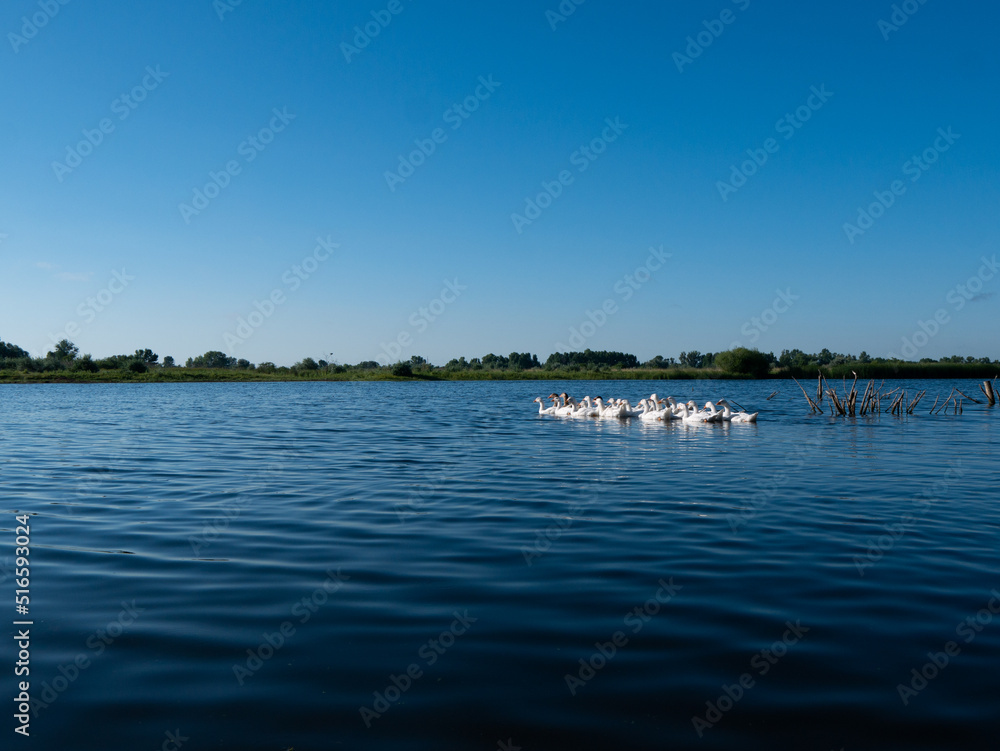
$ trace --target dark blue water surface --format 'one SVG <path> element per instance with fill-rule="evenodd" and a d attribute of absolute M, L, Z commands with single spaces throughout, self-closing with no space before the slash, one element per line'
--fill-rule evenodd
<path fill-rule="evenodd" d="M 0 388 L 1 602 L 13 600 L 14 515 L 31 514 L 31 694 L 36 703 L 28 739 L 14 738 L 10 748 L 157 749 L 178 735 L 182 749 L 391 749 L 943 748 L 993 746 L 1000 727 L 1000 511 L 997 444 L 1000 409 L 968 404 L 963 415 L 928 415 L 931 401 L 957 385 L 972 395 L 972 382 L 903 383 L 930 392 L 915 415 L 847 418 L 811 415 L 794 382 L 332 383 L 5 386 Z M 554 390 L 638 399 L 651 391 L 702 402 L 726 395 L 761 414 L 757 425 L 707 426 L 541 417 L 531 399 Z M 2 667 L 7 735 L 13 735 L 14 660 L 9 636 Z"/>

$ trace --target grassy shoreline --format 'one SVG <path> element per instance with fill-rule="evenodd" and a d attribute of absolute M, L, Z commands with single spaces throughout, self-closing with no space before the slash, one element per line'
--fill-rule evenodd
<path fill-rule="evenodd" d="M 749 376 L 725 372 L 711 368 L 627 369 L 605 368 L 593 370 L 549 369 L 513 370 L 451 370 L 439 369 L 417 370 L 411 377 L 395 376 L 385 370 L 334 372 L 311 371 L 266 373 L 252 370 L 190 368 L 181 367 L 164 368 L 153 367 L 147 373 L 136 373 L 125 370 L 30 372 L 6 370 L 0 371 L 0 384 L 109 383 L 281 382 L 322 381 L 473 381 L 492 380 L 537 381 L 596 380 L 700 380 L 705 379 L 752 380 Z M 993 379 L 997 374 L 997 365 L 962 363 L 899 363 L 837 365 L 819 368 L 827 379 L 853 378 L 852 371 L 856 371 L 859 379 L 919 379 L 926 378 Z M 794 369 L 779 369 L 768 374 L 767 379 L 816 378 L 816 368 L 805 371 Z"/>

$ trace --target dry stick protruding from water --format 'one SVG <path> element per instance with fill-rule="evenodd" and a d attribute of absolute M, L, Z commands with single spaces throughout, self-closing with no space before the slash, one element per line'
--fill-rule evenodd
<path fill-rule="evenodd" d="M 956 391 L 966 399 L 978 404 L 981 404 L 982 402 L 969 396 L 965 394 L 960 390 L 956 388 Z"/>
<path fill-rule="evenodd" d="M 866 387 L 862 400 L 861 415 L 864 416 L 870 407 L 869 402 L 872 397 L 872 393 L 874 389 L 874 380 L 870 379 Z"/>
<path fill-rule="evenodd" d="M 820 375 L 821 383 L 826 385 L 825 392 L 830 396 L 833 407 L 834 410 L 841 415 L 845 415 L 846 413 L 837 396 L 835 389 L 830 388 L 828 383 L 822 373 Z"/>
<path fill-rule="evenodd" d="M 811 408 L 811 413 L 820 412 L 818 413 L 823 414 L 823 410 L 813 401 L 805 391 L 801 384 L 793 376 L 793 380 L 799 387 L 810 406 Z"/>
<path fill-rule="evenodd" d="M 996 395 L 992 383 L 989 381 L 984 381 L 980 386 L 981 390 L 986 397 L 989 405 L 992 406 L 996 404 Z"/>
<path fill-rule="evenodd" d="M 841 415 L 846 415 L 845 408 L 841 404 L 838 398 L 836 391 L 833 389 L 827 389 L 826 393 L 829 395 L 834 409 Z"/>
<path fill-rule="evenodd" d="M 949 403 L 953 403 L 954 414 L 957 414 L 958 404 L 958 397 L 950 395 L 943 405 L 938 410 L 938 414 L 947 414 L 947 411 Z"/>
<path fill-rule="evenodd" d="M 885 412 L 897 415 L 914 414 L 916 408 L 927 393 L 927 389 L 918 390 L 908 402 L 906 390 L 900 386 L 888 391 L 884 391 L 885 379 L 876 388 L 874 378 L 867 382 L 862 398 L 860 410 L 861 415 L 882 413 L 881 401 L 884 397 L 888 403 Z M 831 400 L 831 415 L 855 416 L 857 407 L 857 375 L 853 370 L 854 380 L 849 391 L 844 377 L 844 396 L 840 397 L 836 389 L 831 387 L 821 371 L 818 376 L 820 396 L 825 393 Z M 953 415 L 964 414 L 964 400 L 969 400 L 975 403 L 983 403 L 970 397 L 955 386 L 945 400 L 939 407 L 940 395 L 936 396 L 928 414 L 947 414 L 947 409 L 951 404 Z M 795 377 L 791 378 L 799 387 L 810 406 L 811 412 L 824 414 L 824 410 L 812 399 Z M 984 381 L 980 388 L 988 399 L 992 392 L 995 403 L 998 394 L 990 381 Z"/>
<path fill-rule="evenodd" d="M 938 413 L 940 413 L 946 408 L 948 404 L 951 400 L 954 393 L 954 387 L 946 400 L 938 410 Z"/>
<path fill-rule="evenodd" d="M 890 406 L 890 414 L 897 414 L 897 412 L 901 412 L 901 406 L 905 397 L 905 389 L 895 398 Z"/>
<path fill-rule="evenodd" d="M 896 403 L 897 399 L 893 396 L 899 391 L 900 391 L 901 387 L 897 387 L 897 388 L 885 394 L 884 395 L 887 401 L 892 397 L 893 398 L 889 405 L 889 409 L 886 411 L 892 412 L 892 408 Z"/>
<path fill-rule="evenodd" d="M 873 378 L 869 383 L 868 387 L 866 387 L 866 402 L 862 414 L 870 412 L 874 412 L 876 388 Z"/>
<path fill-rule="evenodd" d="M 776 391 L 773 391 L 766 399 L 766 401 L 769 401 L 780 392 Z"/>
<path fill-rule="evenodd" d="M 856 372 L 852 371 L 854 378 L 849 396 L 847 398 L 847 402 L 850 415 L 854 416 L 856 412 L 856 405 L 857 391 L 856 386 L 858 377 Z M 846 392 L 846 378 L 845 380 L 845 394 Z"/>

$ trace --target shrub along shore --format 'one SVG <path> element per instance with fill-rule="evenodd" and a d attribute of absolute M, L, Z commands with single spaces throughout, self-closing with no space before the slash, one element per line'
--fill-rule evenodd
<path fill-rule="evenodd" d="M 512 353 L 508 356 L 490 354 L 467 361 L 464 356 L 437 367 L 419 356 L 387 366 L 373 361 L 347 365 L 306 358 L 289 367 L 266 363 L 254 364 L 214 350 L 189 360 L 181 367 L 170 357 L 161 358 L 148 349 L 98 360 L 80 353 L 73 343 L 63 339 L 45 358 L 32 358 L 22 348 L 0 341 L 0 383 L 36 383 L 288 381 L 417 381 L 512 380 L 631 380 L 813 378 L 819 372 L 829 379 L 858 378 L 865 379 L 963 378 L 990 379 L 1000 373 L 1000 362 L 991 359 L 955 356 L 935 361 L 928 358 L 915 362 L 869 357 L 864 351 L 858 356 L 836 354 L 825 349 L 816 355 L 787 349 L 779 356 L 743 348 L 717 353 L 682 352 L 678 359 L 659 356 L 643 363 L 630 353 L 594 351 L 555 353 L 542 363 L 531 353 Z"/>

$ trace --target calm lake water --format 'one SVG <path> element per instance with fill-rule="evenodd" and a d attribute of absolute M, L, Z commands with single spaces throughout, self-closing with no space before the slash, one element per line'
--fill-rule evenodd
<path fill-rule="evenodd" d="M 955 386 L 978 395 L 973 382 L 916 382 L 930 393 L 914 416 L 843 419 L 812 415 L 793 382 L 333 383 L 0 386 L 0 460 L 3 599 L 13 598 L 14 514 L 31 514 L 31 696 L 37 702 L 27 738 L 3 746 L 42 749 L 218 749 L 539 749 L 948 748 L 994 745 L 1000 726 L 1000 502 L 997 497 L 999 408 L 968 404 L 963 415 L 928 415 L 929 403 Z M 532 397 L 562 390 L 636 400 L 652 392 L 703 401 L 726 396 L 761 414 L 757 425 L 707 426 L 539 417 Z M 2 671 L 10 736 L 15 652 L 5 647 Z"/>

